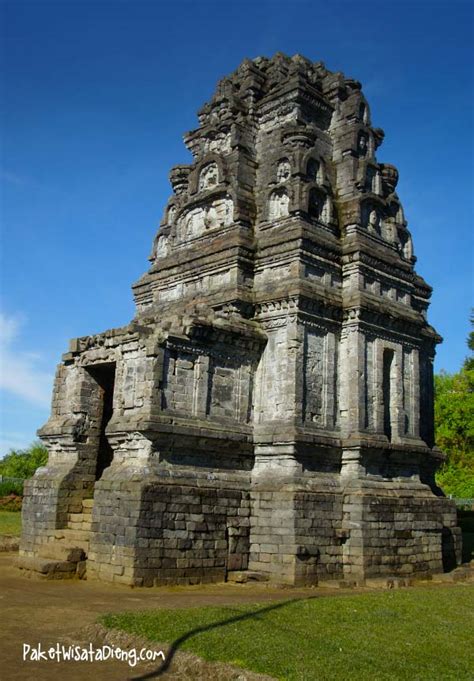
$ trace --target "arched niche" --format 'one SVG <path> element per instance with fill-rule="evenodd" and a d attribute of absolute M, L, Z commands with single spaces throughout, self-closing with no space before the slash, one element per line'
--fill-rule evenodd
<path fill-rule="evenodd" d="M 166 234 L 160 234 L 157 238 L 155 244 L 154 254 L 155 258 L 162 258 L 167 256 L 169 252 L 169 236 Z"/>
<path fill-rule="evenodd" d="M 366 173 L 366 190 L 379 196 L 383 195 L 382 194 L 382 177 L 380 172 L 378 169 L 368 166 Z"/>
<path fill-rule="evenodd" d="M 403 207 L 399 204 L 396 214 L 396 220 L 398 224 L 405 225 L 406 223 Z"/>
<path fill-rule="evenodd" d="M 310 189 L 308 196 L 308 216 L 317 220 L 327 222 L 327 215 L 328 205 L 327 201 L 328 197 L 321 191 L 314 187 Z"/>
<path fill-rule="evenodd" d="M 363 225 L 369 233 L 376 234 L 382 237 L 382 212 L 379 207 L 373 204 L 366 204 L 363 208 Z"/>
<path fill-rule="evenodd" d="M 400 246 L 401 253 L 406 260 L 411 261 L 414 256 L 413 248 L 413 244 L 411 236 L 408 231 L 404 230 L 399 232 Z"/>
<path fill-rule="evenodd" d="M 286 188 L 283 187 L 272 191 L 269 197 L 268 214 L 270 220 L 289 216 L 289 207 L 290 199 Z"/>
<path fill-rule="evenodd" d="M 177 208 L 176 205 L 170 205 L 167 211 L 166 221 L 168 225 L 172 225 L 174 223 L 176 216 L 177 212 Z"/>
<path fill-rule="evenodd" d="M 369 139 L 367 134 L 361 131 L 358 136 L 357 143 L 357 151 L 360 156 L 367 156 L 369 152 Z"/>
<path fill-rule="evenodd" d="M 190 239 L 198 237 L 207 231 L 228 226 L 232 224 L 234 217 L 234 203 L 231 195 L 226 195 L 215 199 L 207 205 L 198 204 L 188 209 L 181 214 L 177 223 L 178 241 L 182 243 Z"/>
<path fill-rule="evenodd" d="M 219 182 L 219 170 L 216 162 L 212 161 L 204 166 L 200 171 L 199 175 L 198 186 L 198 191 L 205 191 L 213 188 L 217 186 Z"/>
<path fill-rule="evenodd" d="M 322 178 L 322 172 L 321 165 L 320 161 L 312 157 L 308 159 L 306 166 L 306 174 L 309 180 L 316 182 L 320 182 Z"/>
<path fill-rule="evenodd" d="M 384 239 L 394 245 L 398 246 L 398 235 L 396 226 L 395 222 L 392 218 L 388 218 L 383 221 L 381 228 L 381 234 Z"/>

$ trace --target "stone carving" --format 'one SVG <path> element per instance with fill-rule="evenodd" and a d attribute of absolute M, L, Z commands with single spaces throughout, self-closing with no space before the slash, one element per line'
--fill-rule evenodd
<path fill-rule="evenodd" d="M 411 236 L 407 233 L 406 233 L 403 240 L 402 245 L 402 251 L 403 255 L 407 260 L 411 260 L 413 257 L 413 246 Z"/>
<path fill-rule="evenodd" d="M 201 171 L 199 177 L 199 191 L 203 191 L 214 188 L 219 182 L 219 177 L 218 168 L 216 163 L 212 162 L 204 167 Z"/>
<path fill-rule="evenodd" d="M 283 159 L 283 160 L 279 162 L 277 170 L 277 182 L 280 183 L 285 182 L 289 179 L 291 172 L 291 167 L 289 162 L 287 159 Z"/>
<path fill-rule="evenodd" d="M 368 214 L 368 218 L 367 227 L 369 232 L 380 234 L 381 230 L 381 219 L 378 210 L 372 207 Z"/>
<path fill-rule="evenodd" d="M 368 191 L 380 196 L 382 193 L 382 177 L 381 172 L 372 168 L 367 168 L 367 177 L 366 188 Z"/>
<path fill-rule="evenodd" d="M 289 197 L 287 191 L 284 189 L 279 189 L 272 192 L 270 196 L 269 205 L 269 219 L 272 220 L 289 216 Z"/>
<path fill-rule="evenodd" d="M 217 132 L 215 133 L 211 133 L 205 138 L 204 143 L 204 153 L 210 153 L 214 152 L 217 153 L 222 154 L 230 152 L 231 148 L 231 137 L 230 132 Z"/>
<path fill-rule="evenodd" d="M 200 205 L 192 208 L 184 213 L 178 220 L 178 237 L 180 242 L 185 242 L 191 239 L 201 236 L 205 231 L 227 226 L 231 224 L 233 219 L 233 200 L 229 197 L 224 197 L 226 198 L 213 200 L 210 205 L 204 206 Z"/>
<path fill-rule="evenodd" d="M 394 165 L 388 164 L 380 164 L 382 178 L 384 187 L 386 191 L 384 192 L 387 196 L 394 192 L 398 182 L 398 171 Z"/>
<path fill-rule="evenodd" d="M 165 257 L 169 253 L 168 244 L 168 236 L 162 235 L 156 240 L 155 255 L 156 258 Z"/>
<path fill-rule="evenodd" d="M 426 320 L 431 289 L 415 271 L 412 242 L 395 188 L 399 174 L 393 166 L 378 163 L 373 155 L 384 134 L 371 126 L 360 83 L 305 59 L 280 55 L 248 61 L 219 83 L 216 94 L 199 113 L 199 127 L 185 136 L 194 163 L 173 168 L 170 177 L 175 196 L 155 240 L 150 269 L 133 286 L 137 314 L 129 325 L 72 341 L 57 370 L 50 418 L 38 433 L 50 451 L 49 464 L 25 484 L 20 564 L 24 569 L 41 569 L 43 558 L 56 566 L 57 575 L 84 574 L 136 586 L 223 580 L 234 570 L 251 570 L 279 583 L 316 585 L 319 579 L 363 580 L 367 577 L 425 575 L 451 567 L 459 560 L 460 536 L 454 503 L 440 495 L 433 476 L 443 457 L 433 444 L 433 357 L 440 338 Z M 80 542 L 88 558 L 79 565 L 51 559 Z M 226 177 L 220 177 L 217 160 L 202 159 L 209 152 L 225 155 Z"/>
<path fill-rule="evenodd" d="M 368 140 L 366 135 L 362 133 L 360 133 L 358 139 L 358 151 L 360 156 L 364 156 L 367 155 L 368 149 Z"/>
<path fill-rule="evenodd" d="M 331 198 L 328 195 L 325 199 L 322 212 L 322 218 L 323 222 L 327 224 L 331 222 L 333 218 L 333 206 Z"/>
<path fill-rule="evenodd" d="M 187 190 L 188 184 L 188 180 L 191 167 L 186 165 L 180 165 L 173 168 L 170 173 L 170 181 L 174 191 L 176 195 L 181 195 Z"/>
<path fill-rule="evenodd" d="M 177 210 L 176 206 L 172 205 L 168 210 L 167 217 L 167 222 L 170 226 L 174 221 L 176 216 Z"/>

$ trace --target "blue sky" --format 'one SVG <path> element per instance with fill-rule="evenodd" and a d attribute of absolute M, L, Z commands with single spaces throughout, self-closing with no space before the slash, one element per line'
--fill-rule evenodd
<path fill-rule="evenodd" d="M 0 457 L 11 447 L 26 446 L 48 417 L 52 376 L 69 339 L 128 323 L 134 312 L 130 286 L 148 266 L 147 256 L 170 189 L 167 176 L 171 165 L 190 161 L 181 134 L 197 126 L 196 110 L 210 97 L 218 79 L 235 69 L 244 57 L 270 56 L 277 51 L 302 54 L 361 81 L 376 124 L 387 132 L 377 159 L 395 164 L 400 170 L 399 192 L 414 240 L 419 272 L 434 288 L 429 320 L 446 339 L 437 354 L 436 369 L 457 370 L 465 356 L 472 294 L 473 140 L 473 13 L 469 1 L 342 2 L 315 1 L 195 2 L 90 1 L 28 2 L 17 0 L 0 4 L 2 41 L 0 80 L 2 100 L 0 167 L 1 234 L 0 347 L 2 351 Z"/>

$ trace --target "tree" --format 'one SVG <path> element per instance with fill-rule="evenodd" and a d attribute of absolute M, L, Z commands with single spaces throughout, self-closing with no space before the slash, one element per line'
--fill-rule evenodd
<path fill-rule="evenodd" d="M 4 458 L 0 460 L 0 476 L 25 479 L 32 476 L 38 467 L 46 465 L 48 457 L 48 453 L 46 447 L 39 441 L 35 441 L 27 449 L 21 450 L 11 450 Z"/>
<path fill-rule="evenodd" d="M 435 423 L 436 441 L 438 445 L 447 455 L 446 462 L 437 475 L 438 484 L 448 493 L 460 498 L 474 498 L 474 355 L 466 358 L 460 371 L 454 374 L 449 374 L 443 371 L 435 377 Z M 467 343 L 470 350 L 474 352 L 474 331 L 470 331 Z M 471 324 L 474 324 L 474 315 L 471 315 Z"/>
<path fill-rule="evenodd" d="M 470 332 L 468 337 L 467 342 L 468 347 L 473 354 L 473 356 L 466 358 L 464 364 L 464 368 L 469 370 L 474 368 L 474 307 L 471 312 L 471 316 L 470 321 L 473 328 Z"/>

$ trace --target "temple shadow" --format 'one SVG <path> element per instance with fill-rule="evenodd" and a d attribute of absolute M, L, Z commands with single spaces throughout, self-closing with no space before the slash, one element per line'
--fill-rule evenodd
<path fill-rule="evenodd" d="M 253 618 L 265 613 L 282 608 L 290 604 L 301 601 L 316 598 L 316 595 L 308 598 L 296 598 L 272 604 L 251 612 L 234 616 L 205 626 L 195 628 L 176 639 L 171 645 L 164 660 L 157 669 L 142 675 L 131 677 L 131 681 L 143 681 L 150 679 L 157 678 L 169 670 L 173 661 L 175 655 L 186 641 L 195 636 L 208 631 L 231 624 Z"/>
<path fill-rule="evenodd" d="M 453 570 L 457 567 L 457 562 L 454 537 L 452 532 L 449 528 L 445 527 L 442 530 L 442 554 L 443 572 L 449 572 Z"/>

